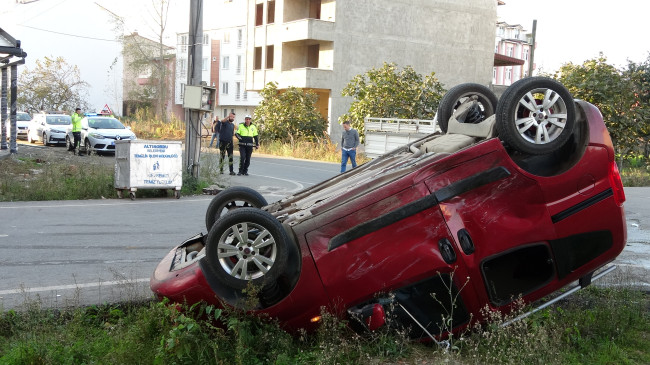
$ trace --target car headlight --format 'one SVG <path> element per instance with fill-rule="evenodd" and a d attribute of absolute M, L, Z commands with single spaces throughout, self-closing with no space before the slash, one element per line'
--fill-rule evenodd
<path fill-rule="evenodd" d="M 138 138 L 134 135 L 133 135 L 131 136 L 130 137 L 131 140 L 135 140 Z"/>
<path fill-rule="evenodd" d="M 96 139 L 104 139 L 106 138 L 102 135 L 98 133 L 96 133 L 92 132 L 94 133 L 89 133 L 90 136 Z"/>

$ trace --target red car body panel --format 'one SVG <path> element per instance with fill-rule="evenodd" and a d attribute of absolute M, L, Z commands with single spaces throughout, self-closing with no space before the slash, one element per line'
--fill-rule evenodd
<path fill-rule="evenodd" d="M 513 302 L 508 296 L 521 295 L 526 302 L 532 302 L 592 273 L 614 259 L 623 249 L 627 238 L 624 209 L 614 198 L 611 174 L 614 155 L 612 143 L 599 111 L 592 104 L 576 101 L 583 123 L 577 132 L 585 143 L 576 145 L 573 160 L 556 169 L 556 173 L 541 176 L 526 169 L 527 162 L 513 157 L 498 138 L 487 139 L 452 154 L 443 153 L 410 160 L 405 152 L 387 154 L 365 169 L 361 167 L 263 208 L 279 217 L 299 248 L 300 275 L 282 300 L 258 311 L 277 318 L 289 329 L 314 327 L 310 320 L 320 314 L 322 306 L 337 314 L 390 292 L 442 274 L 450 274 L 467 311 L 477 316 L 485 305 L 495 310 L 508 310 Z M 161 261 L 151 279 L 151 288 L 159 296 L 182 302 L 204 301 L 220 305 L 218 283 L 210 282 L 210 267 L 203 258 L 179 270 L 170 271 L 176 248 Z M 444 241 L 449 243 L 455 257 L 451 260 L 443 255 Z M 472 244 L 470 250 L 466 246 L 468 236 Z"/>

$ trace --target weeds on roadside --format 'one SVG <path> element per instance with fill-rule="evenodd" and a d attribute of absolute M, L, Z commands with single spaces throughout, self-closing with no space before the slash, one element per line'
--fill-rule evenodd
<path fill-rule="evenodd" d="M 113 168 L 94 161 L 97 156 L 87 156 L 84 165 L 66 163 L 60 162 L 54 163 L 37 159 L 25 158 L 7 158 L 0 161 L 0 168 L 3 172 L 0 176 L 0 201 L 29 200 L 51 200 L 88 199 L 112 196 L 116 193 L 113 184 Z"/>

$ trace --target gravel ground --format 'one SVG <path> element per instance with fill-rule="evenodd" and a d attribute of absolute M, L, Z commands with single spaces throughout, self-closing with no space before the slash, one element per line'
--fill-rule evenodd
<path fill-rule="evenodd" d="M 78 156 L 68 151 L 64 145 L 50 146 L 45 146 L 40 143 L 31 144 L 26 141 L 19 140 L 17 143 L 17 153 L 13 156 L 9 153 L 9 149 L 4 150 L 0 150 L 0 158 L 8 158 L 12 157 L 16 158 L 25 157 L 37 159 L 49 162 L 61 162 L 73 164 L 84 163 L 100 163 L 108 165 L 114 165 L 115 161 L 115 158 L 113 154 L 86 156 Z"/>

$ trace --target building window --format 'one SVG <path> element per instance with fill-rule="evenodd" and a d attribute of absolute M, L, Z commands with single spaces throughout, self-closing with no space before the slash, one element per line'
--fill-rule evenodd
<path fill-rule="evenodd" d="M 202 61 L 202 71 L 207 71 L 209 62 L 208 63 L 208 58 L 203 58 Z"/>
<path fill-rule="evenodd" d="M 240 82 L 236 82 L 236 89 L 235 100 L 240 100 L 241 96 L 241 84 Z"/>
<path fill-rule="evenodd" d="M 224 43 L 230 43 L 230 32 L 226 30 L 227 31 L 224 31 L 223 35 L 223 39 Z"/>
<path fill-rule="evenodd" d="M 181 52 L 187 52 L 187 35 L 182 35 L 181 37 L 180 35 Z"/>
<path fill-rule="evenodd" d="M 244 90 L 243 95 L 243 100 L 246 100 L 244 101 L 248 100 L 247 96 L 247 92 L 248 91 Z"/>
<path fill-rule="evenodd" d="M 273 68 L 274 54 L 274 46 L 272 45 L 270 45 L 266 47 L 266 67 L 267 69 L 271 69 Z"/>
<path fill-rule="evenodd" d="M 318 44 L 314 45 L 308 46 L 307 53 L 307 67 L 316 68 L 318 68 L 319 62 L 319 52 L 320 46 Z"/>
<path fill-rule="evenodd" d="M 186 85 L 185 83 L 181 83 L 180 86 L 180 99 L 183 100 L 184 100 L 185 85 Z"/>
<path fill-rule="evenodd" d="M 493 80 L 496 80 L 497 70 L 497 68 L 495 67 L 493 67 Z"/>
<path fill-rule="evenodd" d="M 222 94 L 227 95 L 228 93 L 228 82 L 222 82 Z"/>
<path fill-rule="evenodd" d="M 513 47 L 511 46 L 507 48 L 507 56 L 512 57 L 513 57 Z"/>
<path fill-rule="evenodd" d="M 241 74 L 242 64 L 242 57 L 243 56 L 239 55 L 237 57 L 237 65 L 236 72 L 237 74 Z"/>
<path fill-rule="evenodd" d="M 523 53 L 524 53 L 524 60 L 527 61 L 528 59 L 528 54 L 529 50 L 526 48 Z"/>
<path fill-rule="evenodd" d="M 238 29 L 237 32 L 237 48 L 241 48 L 243 44 L 243 29 Z"/>
<path fill-rule="evenodd" d="M 275 15 L 275 1 L 273 0 L 269 0 L 267 4 L 268 9 L 267 12 L 267 24 L 271 24 L 274 23 Z"/>
<path fill-rule="evenodd" d="M 262 47 L 255 47 L 254 52 L 254 60 L 253 69 L 256 70 L 260 70 L 262 67 Z"/>
<path fill-rule="evenodd" d="M 186 69 L 187 64 L 185 59 L 179 59 L 177 68 L 178 66 L 179 73 L 181 77 L 185 77 L 187 76 Z"/>
<path fill-rule="evenodd" d="M 206 33 L 204 33 L 203 36 L 203 43 L 204 45 L 208 45 L 209 43 L 209 35 Z"/>
<path fill-rule="evenodd" d="M 223 58 L 222 65 L 222 69 L 227 70 L 229 69 L 229 56 L 224 56 Z"/>
<path fill-rule="evenodd" d="M 256 26 L 261 26 L 263 23 L 263 3 L 258 3 L 260 4 L 256 4 L 255 25 Z"/>
<path fill-rule="evenodd" d="M 321 19 L 321 0 L 310 0 L 309 9 L 309 18 L 317 19 Z"/>
<path fill-rule="evenodd" d="M 511 69 L 507 68 L 509 69 L 506 69 L 506 80 L 509 80 L 507 81 L 511 80 L 511 71 L 512 73 Z"/>
<path fill-rule="evenodd" d="M 223 110 L 223 116 L 225 119 L 228 115 L 228 111 L 225 107 Z"/>

